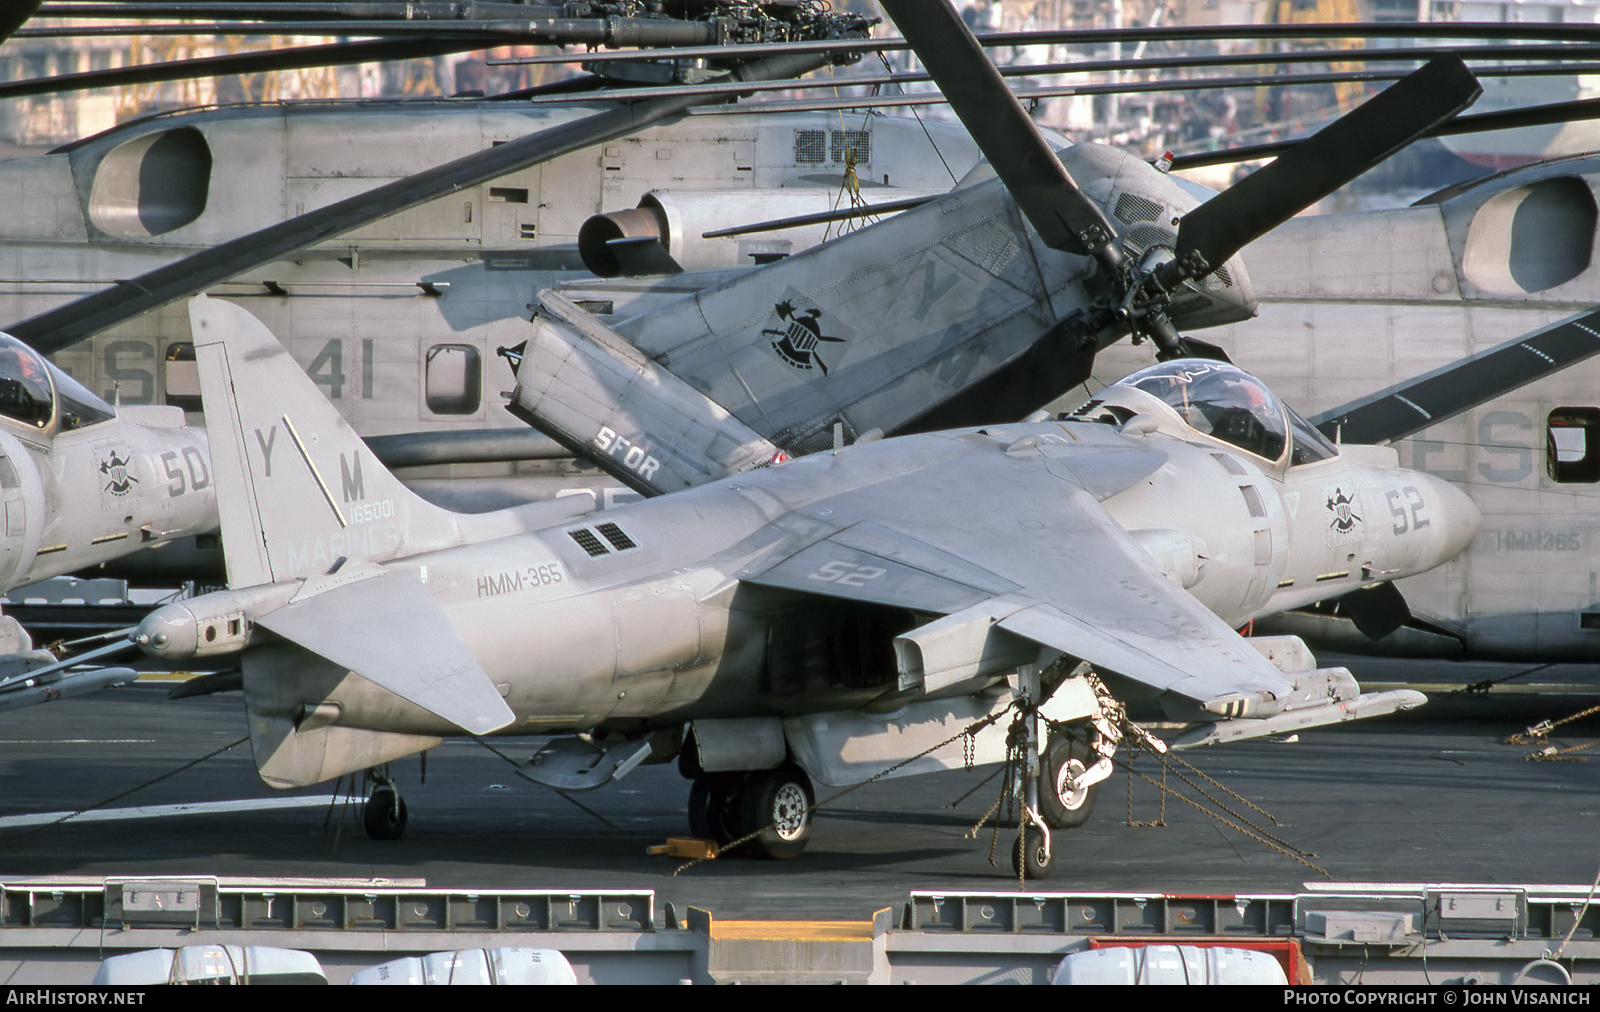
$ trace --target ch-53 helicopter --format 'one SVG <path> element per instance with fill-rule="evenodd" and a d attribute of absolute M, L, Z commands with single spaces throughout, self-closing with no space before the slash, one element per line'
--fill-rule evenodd
<path fill-rule="evenodd" d="M 25 214 L 12 237 L 11 292 L 0 294 L 17 335 L 50 353 L 115 325 L 90 351 L 70 350 L 62 361 L 87 385 L 106 394 L 118 385 L 124 402 L 196 403 L 182 310 L 135 318 L 158 304 L 231 281 L 220 293 L 254 297 L 272 327 L 367 435 L 493 422 L 481 371 L 499 340 L 484 324 L 520 318 L 531 293 L 554 282 L 548 270 L 579 267 L 578 251 L 566 248 L 586 225 L 598 236 L 661 241 L 661 250 L 685 267 L 746 265 L 804 248 L 820 236 L 818 224 L 775 233 L 703 239 L 706 229 L 839 200 L 838 184 L 851 174 L 878 205 L 899 190 L 944 190 L 973 164 L 971 142 L 944 126 L 870 115 L 857 122 L 817 115 L 679 117 L 761 83 L 898 42 L 862 39 L 863 18 L 819 16 L 809 8 L 728 3 L 692 4 L 617 27 L 632 5 L 572 4 L 553 8 L 473 4 L 164 5 L 101 3 L 71 14 L 130 18 L 160 14 L 267 19 L 215 28 L 259 32 L 310 28 L 283 19 L 339 18 L 349 34 L 374 35 L 379 49 L 411 52 L 417 33 L 434 35 L 428 44 L 459 49 L 509 40 L 720 44 L 691 50 L 592 54 L 595 68 L 616 67 L 612 77 L 696 82 L 613 103 L 599 76 L 561 84 L 562 95 L 519 95 L 413 104 L 301 104 L 166 115 L 123 126 L 45 157 L 0 164 L 0 189 L 12 190 Z M 0 95 L 352 58 L 378 55 L 354 43 L 8 83 Z M 59 303 L 101 279 L 130 278 L 185 251 L 240 240 L 69 307 Z M 756 54 L 768 62 L 749 72 L 718 80 L 718 69 Z M 576 134 L 602 147 L 597 156 L 556 151 Z M 532 444 L 510 430 L 499 433 L 508 460 Z M 429 460 L 457 460 L 447 439 Z M 457 154 L 448 171 L 415 172 Z M 392 6 L 403 20 L 376 22 Z M 567 106 L 522 104 L 561 97 Z M 616 255 L 600 238 L 600 260 Z"/>
<path fill-rule="evenodd" d="M 1476 510 L 1449 484 L 1396 467 L 1391 450 L 1334 446 L 1241 370 L 1208 359 L 1167 362 L 1128 378 L 1064 421 L 993 426 L 863 442 L 595 514 L 561 499 L 478 516 L 453 514 L 415 498 L 386 471 L 260 322 L 228 302 L 198 298 L 192 305 L 231 588 L 155 610 L 134 635 L 146 652 L 172 661 L 239 653 L 256 763 L 264 781 L 279 788 L 314 783 L 428 749 L 448 734 L 566 734 L 534 758 L 529 775 L 568 790 L 603 785 L 648 759 L 678 756 L 695 778 L 690 826 L 726 841 L 751 835 L 765 856 L 795 857 L 809 837 L 813 783 L 852 784 L 932 748 L 900 774 L 959 764 L 965 727 L 977 762 L 1002 759 L 1014 713 L 1028 742 L 1024 833 L 1017 866 L 1035 878 L 1049 874 L 1061 845 L 1051 832 L 1083 821 L 1089 788 L 1109 774 L 1124 702 L 1144 703 L 1191 724 L 1183 743 L 1230 740 L 1383 713 L 1422 702 L 1414 691 L 1363 694 L 1346 670 L 1320 667 L 1294 638 L 1246 641 L 1231 629 L 1251 617 L 1435 566 L 1460 550 L 1476 531 Z M 373 836 L 398 836 L 407 817 L 396 788 L 383 776 L 363 815 Z M 1403 502 L 1406 529 L 1364 519 L 1362 502 Z"/>
<path fill-rule="evenodd" d="M 714 213 L 743 219 L 792 212 L 836 194 L 832 186 L 781 187 L 782 204 L 772 204 L 774 186 L 852 170 L 886 196 L 885 184 L 933 189 L 975 160 L 973 144 L 947 125 L 871 117 L 852 130 L 818 116 L 691 120 L 625 132 L 691 105 L 695 99 L 664 98 L 616 112 L 451 102 L 401 108 L 364 106 L 358 114 L 336 106 L 227 110 L 150 118 L 42 157 L 0 165 L 0 188 L 9 185 L 17 197 L 14 241 L 0 246 L 14 270 L 16 316 L 58 301 L 88 279 L 139 276 L 140 264 L 265 225 L 269 233 L 186 258 L 164 275 L 184 289 L 229 277 L 234 294 L 259 290 L 255 302 L 364 433 L 391 433 L 428 424 L 481 425 L 492 417 L 483 390 L 482 364 L 502 335 L 484 322 L 520 315 L 542 266 L 574 267 L 544 244 L 578 237 L 580 215 L 633 203 L 635 194 L 669 179 L 675 192 L 651 198 L 671 227 L 662 251 L 688 265 L 781 255 L 817 237 L 804 231 L 692 246 Z M 58 353 L 70 371 L 124 403 L 157 399 L 189 409 L 197 406 L 184 316 L 154 313 L 115 329 L 94 347 Z M 470 201 L 437 200 L 358 231 L 336 248 L 294 253 L 300 263 L 277 263 L 258 279 L 231 272 L 298 251 L 323 228 L 358 226 L 429 191 L 461 193 L 465 172 L 473 178 Z M 403 450 L 427 462 L 527 454 L 528 433 L 506 430 L 422 447 L 402 436 Z M 51 348 L 70 340 L 83 317 L 54 310 L 18 329 Z M 134 295 L 110 316 L 136 316 L 145 294 L 160 287 L 146 277 L 118 291 Z M 422 123 L 427 149 L 368 140 Z M 816 66 L 830 58 L 787 56 L 756 77 Z M 460 153 L 450 170 L 409 177 L 411 165 Z M 844 35 L 856 22 L 822 19 L 808 30 L 814 36 Z M 614 136 L 618 151 L 560 153 L 579 143 Z M 378 331 L 328 333 L 329 319 L 364 320 Z M 164 568 L 189 565 L 193 555 L 168 547 Z M 569 174 L 585 179 L 580 200 L 562 188 Z M 249 201 L 221 199 L 227 185 L 244 187 Z M 396 181 L 372 192 L 372 183 L 389 175 Z M 461 166 L 490 159 L 495 170 Z M 456 259 L 436 263 L 442 246 Z M 351 145 L 370 157 L 349 160 Z M 493 177 L 515 163 L 532 166 Z"/>
<path fill-rule="evenodd" d="M 1210 347 L 1179 332 L 1250 318 L 1256 308 L 1240 248 L 1470 104 L 1479 86 L 1459 61 L 1437 59 L 1231 188 L 1202 202 L 1163 172 L 1124 152 L 1088 143 L 1056 152 L 1041 136 L 953 10 L 946 6 L 884 4 L 985 154 L 998 178 L 974 182 L 896 217 L 779 262 L 708 284 L 690 296 L 645 282 L 607 320 L 577 310 L 625 289 L 591 285 L 541 295 L 534 320 L 504 330 L 525 339 L 510 350 L 519 378 L 510 410 L 642 493 L 660 493 L 828 445 L 836 425 L 849 440 L 873 430 L 892 434 L 1024 416 L 1089 378 L 1096 353 L 1126 335 L 1152 339 L 1163 357 Z"/>

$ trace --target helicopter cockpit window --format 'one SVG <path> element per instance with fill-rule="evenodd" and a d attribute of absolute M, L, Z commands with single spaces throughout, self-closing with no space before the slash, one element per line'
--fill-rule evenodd
<path fill-rule="evenodd" d="M 85 388 L 73 378 L 51 363 L 50 368 L 59 398 L 61 419 L 60 430 L 65 431 L 85 427 L 114 418 L 115 410 L 108 404 Z"/>
<path fill-rule="evenodd" d="M 50 422 L 53 414 L 54 396 L 45 361 L 30 348 L 10 336 L 0 335 L 0 414 L 20 422 L 42 428 Z"/>
<path fill-rule="evenodd" d="M 1121 381 L 1159 398 L 1173 408 L 1190 427 L 1272 462 L 1281 458 L 1288 440 L 1284 411 L 1274 395 L 1257 379 L 1227 363 L 1192 359 L 1164 363 L 1138 372 Z"/>

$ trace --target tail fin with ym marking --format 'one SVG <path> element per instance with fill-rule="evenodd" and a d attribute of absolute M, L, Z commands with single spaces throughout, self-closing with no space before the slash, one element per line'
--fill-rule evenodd
<path fill-rule="evenodd" d="M 261 321 L 239 306 L 201 296 L 191 302 L 190 311 L 218 492 L 218 504 L 230 587 L 245 587 L 325 573 L 340 560 L 380 562 L 450 546 L 462 540 L 458 516 L 418 498 L 384 467 Z"/>

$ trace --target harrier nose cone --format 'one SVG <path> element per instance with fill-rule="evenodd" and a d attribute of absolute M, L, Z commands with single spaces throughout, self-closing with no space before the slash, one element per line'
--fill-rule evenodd
<path fill-rule="evenodd" d="M 1477 505 L 1461 490 L 1448 482 L 1426 475 L 1419 475 L 1426 483 L 1428 501 L 1436 504 L 1437 527 L 1434 557 L 1428 565 L 1439 565 L 1457 556 L 1471 544 L 1479 529 L 1482 517 Z"/>

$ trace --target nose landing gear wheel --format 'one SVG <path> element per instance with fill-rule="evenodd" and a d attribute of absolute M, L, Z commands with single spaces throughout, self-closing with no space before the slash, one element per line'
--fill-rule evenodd
<path fill-rule="evenodd" d="M 1046 853 L 1044 835 L 1036 826 L 1030 826 L 1024 831 L 1021 848 L 1013 847 L 1013 870 L 1027 879 L 1033 880 L 1049 878 L 1053 870 L 1054 852 Z"/>
<path fill-rule="evenodd" d="M 794 858 L 803 851 L 811 836 L 814 795 L 808 776 L 795 765 L 786 765 L 775 769 L 753 773 L 745 785 L 740 805 L 741 836 L 760 831 L 759 835 L 749 845 L 752 853 L 759 857 L 782 860 Z"/>
<path fill-rule="evenodd" d="M 408 818 L 406 804 L 394 788 L 387 786 L 379 786 L 373 792 L 363 807 L 362 817 L 363 827 L 368 837 L 377 840 L 398 840 L 404 833 Z"/>
<path fill-rule="evenodd" d="M 1074 779 L 1082 776 L 1094 760 L 1094 755 L 1087 743 L 1053 736 L 1043 755 L 1039 802 L 1039 814 L 1052 829 L 1076 828 L 1087 822 L 1091 814 L 1098 785 L 1076 788 L 1071 784 Z"/>

